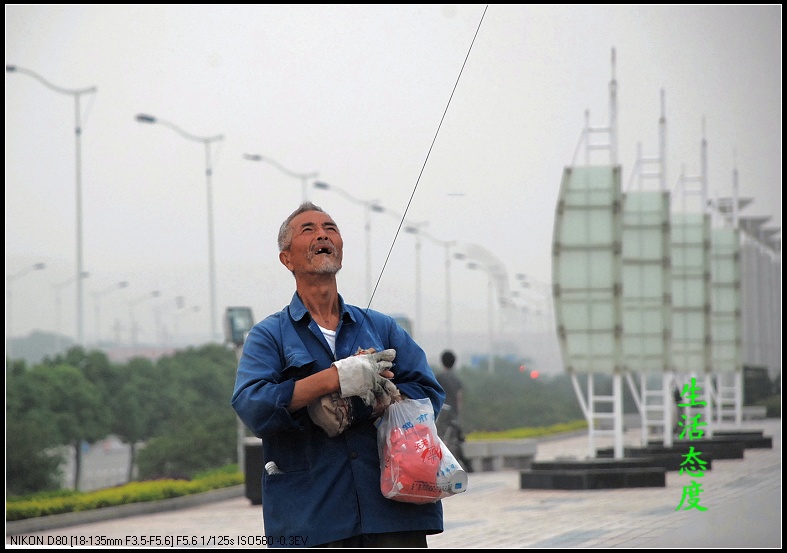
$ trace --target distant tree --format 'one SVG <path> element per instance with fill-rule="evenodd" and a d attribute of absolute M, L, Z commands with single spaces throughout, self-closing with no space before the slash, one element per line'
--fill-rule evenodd
<path fill-rule="evenodd" d="M 128 481 L 133 480 L 134 468 L 137 462 L 137 444 L 149 440 L 155 436 L 164 422 L 169 416 L 169 408 L 164 400 L 167 396 L 168 385 L 161 374 L 161 370 L 150 361 L 142 358 L 135 358 L 130 360 L 127 366 L 116 367 L 115 372 L 116 391 L 110 407 L 113 413 L 112 432 L 131 447 L 128 470 Z"/>
<path fill-rule="evenodd" d="M 104 353 L 76 347 L 44 359 L 39 365 L 27 370 L 23 362 L 11 364 L 7 376 L 7 427 L 23 438 L 33 427 L 37 432 L 24 445 L 38 448 L 36 458 L 15 446 L 14 454 L 7 456 L 7 481 L 11 474 L 21 489 L 37 480 L 43 488 L 61 479 L 55 468 L 63 462 L 51 454 L 61 445 L 73 446 L 76 452 L 75 487 L 79 488 L 82 463 L 82 442 L 94 442 L 112 432 L 131 447 L 128 475 L 130 481 L 137 466 L 141 475 L 160 474 L 192 474 L 196 471 L 218 467 L 236 460 L 237 418 L 229 403 L 233 388 L 237 365 L 236 352 L 214 344 L 198 348 L 190 348 L 154 362 L 141 358 L 132 359 L 126 364 L 112 364 Z M 22 467 L 25 456 L 30 462 Z M 43 477 L 42 471 L 52 476 Z"/>
<path fill-rule="evenodd" d="M 95 385 L 88 381 L 79 368 L 66 364 L 61 365 L 41 365 L 34 367 L 29 373 L 33 389 L 37 395 L 34 405 L 39 412 L 47 412 L 51 420 L 54 436 L 58 445 L 72 445 L 75 450 L 75 462 L 74 489 L 79 490 L 82 459 L 82 442 L 92 442 L 107 435 L 111 415 L 104 401 Z"/>
<path fill-rule="evenodd" d="M 237 451 L 236 416 L 229 403 L 234 383 L 237 360 L 233 351 L 221 346 L 210 345 L 197 349 L 189 349 L 161 359 L 156 364 L 159 407 L 156 412 L 161 415 L 159 431 L 139 453 L 138 464 L 140 479 L 156 476 L 189 476 L 200 470 L 217 467 L 233 461 Z"/>
<path fill-rule="evenodd" d="M 178 418 L 182 415 L 192 415 L 195 411 L 210 410 L 233 412 L 229 404 L 234 384 L 237 361 L 233 352 L 223 347 L 212 345 L 197 349 L 192 349 L 177 353 L 173 356 L 162 358 L 157 362 L 169 417 Z"/>
<path fill-rule="evenodd" d="M 32 421 L 13 419 L 7 415 L 6 430 L 6 491 L 8 495 L 13 496 L 60 489 L 62 478 L 59 468 L 64 460 L 62 454 L 56 450 L 48 447 L 47 438 L 41 432 L 41 427 Z"/>
<path fill-rule="evenodd" d="M 221 467 L 234 462 L 236 447 L 235 419 L 232 412 L 207 409 L 194 412 L 188 416 L 182 415 L 170 421 L 163 433 L 150 440 L 139 453 L 138 459 L 139 475 L 141 479 L 147 479 L 167 477 L 189 479 L 199 472 L 209 469 Z"/>
<path fill-rule="evenodd" d="M 25 372 L 27 368 L 27 362 L 23 359 L 16 359 L 12 360 L 7 357 L 6 360 L 6 374 L 17 374 Z"/>
<path fill-rule="evenodd" d="M 462 380 L 464 388 L 464 412 L 463 421 L 466 432 L 479 431 L 497 431 L 523 427 L 547 426 L 584 418 L 567 375 L 542 375 L 535 379 L 530 377 L 529 372 L 520 372 L 518 367 L 522 364 L 499 358 L 495 360 L 495 373 L 489 374 L 485 368 L 477 369 L 462 367 L 457 374 Z"/>
<path fill-rule="evenodd" d="M 112 401 L 117 390 L 117 366 L 112 364 L 107 355 L 102 351 L 98 350 L 84 351 L 79 348 L 73 348 L 68 352 L 75 357 L 67 357 L 67 364 L 78 367 L 89 381 L 95 385 L 109 404 Z"/>
<path fill-rule="evenodd" d="M 58 489 L 61 484 L 60 466 L 63 461 L 61 453 L 54 446 L 58 443 L 54 426 L 48 410 L 38 403 L 39 392 L 36 388 L 34 380 L 22 362 L 21 366 L 15 364 L 14 371 L 7 375 L 6 382 L 6 490 L 8 495 L 20 495 L 42 491 Z"/>

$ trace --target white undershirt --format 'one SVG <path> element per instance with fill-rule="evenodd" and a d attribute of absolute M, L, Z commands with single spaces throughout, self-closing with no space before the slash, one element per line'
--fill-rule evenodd
<path fill-rule="evenodd" d="M 329 345 L 335 357 L 335 354 L 336 331 L 327 329 L 322 327 L 318 325 L 321 331 Z"/>

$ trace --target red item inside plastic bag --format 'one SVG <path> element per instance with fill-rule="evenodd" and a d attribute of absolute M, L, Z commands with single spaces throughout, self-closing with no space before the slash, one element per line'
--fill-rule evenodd
<path fill-rule="evenodd" d="M 442 457 L 441 444 L 435 434 L 433 425 L 416 424 L 403 429 L 393 428 L 384 446 L 383 457 L 386 461 L 381 477 L 381 491 L 389 499 L 413 503 L 430 503 L 440 498 L 444 493 L 437 485 L 437 477 Z"/>

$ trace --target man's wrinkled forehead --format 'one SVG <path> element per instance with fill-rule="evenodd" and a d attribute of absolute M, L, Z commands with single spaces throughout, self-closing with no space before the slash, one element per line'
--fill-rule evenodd
<path fill-rule="evenodd" d="M 290 224 L 291 228 L 296 231 L 300 229 L 311 227 L 334 227 L 338 232 L 338 226 L 327 213 L 316 211 L 308 211 L 300 214 L 293 219 Z"/>

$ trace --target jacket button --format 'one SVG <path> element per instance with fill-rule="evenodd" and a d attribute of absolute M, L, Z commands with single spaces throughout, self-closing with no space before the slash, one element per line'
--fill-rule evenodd
<path fill-rule="evenodd" d="M 351 452 L 350 457 L 352 459 L 356 459 L 358 456 L 357 452 Z"/>

